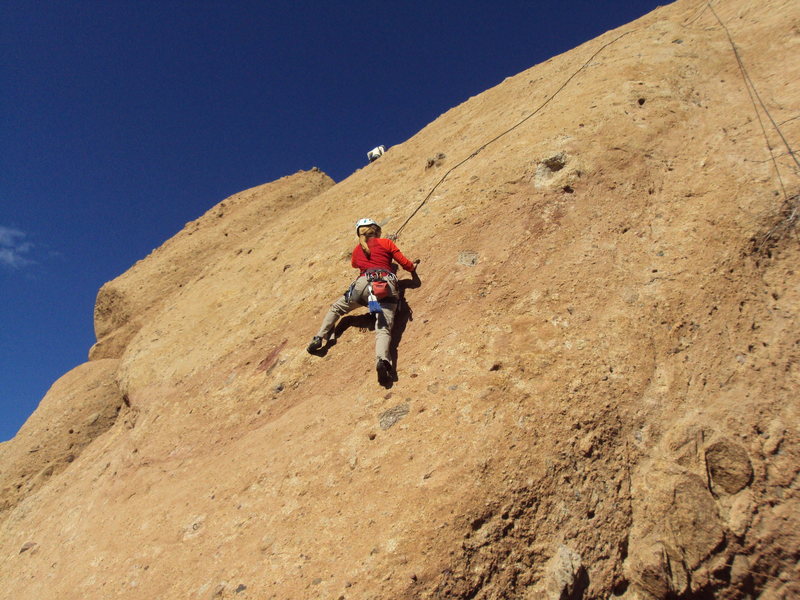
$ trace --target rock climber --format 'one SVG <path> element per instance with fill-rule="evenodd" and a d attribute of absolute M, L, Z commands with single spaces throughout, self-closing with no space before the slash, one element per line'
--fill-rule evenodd
<path fill-rule="evenodd" d="M 379 383 L 387 386 L 393 379 L 393 370 L 390 356 L 391 332 L 399 300 L 398 283 L 392 264 L 393 259 L 416 279 L 416 267 L 420 261 L 412 261 L 404 256 L 394 242 L 389 239 L 380 237 L 382 228 L 372 219 L 364 218 L 358 221 L 355 228 L 358 242 L 352 253 L 351 264 L 353 268 L 359 269 L 359 275 L 344 295 L 331 305 L 330 310 L 324 318 L 320 329 L 307 347 L 307 351 L 312 354 L 319 350 L 329 338 L 338 319 L 345 314 L 361 306 L 369 306 L 371 313 L 376 313 L 376 367 Z"/>

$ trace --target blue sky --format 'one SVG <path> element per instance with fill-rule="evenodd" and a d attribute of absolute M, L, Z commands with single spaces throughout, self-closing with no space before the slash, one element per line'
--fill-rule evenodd
<path fill-rule="evenodd" d="M 0 442 L 12 437 L 57 378 L 84 361 L 94 340 L 92 314 L 97 290 L 226 196 L 315 165 L 339 182 L 366 162 L 365 152 L 378 144 L 389 146 L 403 142 L 448 109 L 530 67 L 649 12 L 659 4 L 653 0 L 591 0 L 475 2 L 367 2 L 130 0 L 34 1 L 4 0 L 0 5 L 0 379 Z"/>

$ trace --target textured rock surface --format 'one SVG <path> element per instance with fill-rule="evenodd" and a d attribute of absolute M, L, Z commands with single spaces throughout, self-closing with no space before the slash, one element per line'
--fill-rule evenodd
<path fill-rule="evenodd" d="M 712 484 L 712 489 L 720 493 L 735 494 L 743 489 L 751 483 L 753 475 L 752 465 L 744 448 L 727 440 L 722 440 L 708 447 L 705 452 L 706 463 Z"/>
<path fill-rule="evenodd" d="M 798 410 L 800 379 L 800 249 L 794 234 L 767 236 L 786 225 L 785 198 L 797 203 L 798 175 L 789 156 L 779 156 L 784 195 L 727 37 L 703 2 L 680 1 L 509 79 L 453 109 L 338 185 L 319 172 L 300 173 L 226 200 L 99 292 L 96 315 L 97 341 L 89 367 L 106 364 L 125 399 L 113 425 L 84 448 L 64 470 L 25 492 L 4 491 L 0 530 L 0 588 L 23 600 L 126 598 L 419 598 L 791 598 L 799 594 L 800 520 Z M 328 305 L 349 284 L 353 223 L 366 209 L 391 232 L 401 224 L 448 169 L 543 105 L 574 72 L 578 75 L 539 112 L 449 174 L 398 241 L 408 256 L 421 258 L 421 287 L 406 290 L 412 314 L 398 321 L 397 381 L 389 391 L 375 383 L 372 334 L 358 316 L 344 321 L 336 344 L 321 358 L 304 352 Z M 789 141 L 800 135 L 800 7 L 795 1 L 715 2 L 765 103 Z M 31 423 L 61 419 L 47 412 L 45 401 Z M 47 447 L 63 448 L 69 436 L 60 429 Z M 784 151 L 775 133 L 768 134 L 776 155 Z M 25 446 L 16 438 L 0 450 Z"/>
<path fill-rule="evenodd" d="M 334 183 L 328 176 L 317 170 L 306 173 L 300 173 L 235 194 L 208 211 L 204 216 L 187 224 L 183 230 L 121 276 L 103 286 L 98 293 L 94 317 L 97 342 L 90 351 L 90 359 L 119 358 L 130 340 L 146 322 L 186 285 L 203 279 L 206 271 L 230 255 L 237 256 L 251 252 L 254 246 L 271 242 L 270 233 L 278 215 L 289 209 L 297 209 Z"/>
<path fill-rule="evenodd" d="M 115 380 L 119 360 L 107 359 L 81 365 L 63 376 L 52 386 L 34 413 L 11 441 L 0 444 L 0 522 L 8 515 L 8 511 L 70 465 L 91 442 L 114 425 L 124 401 Z"/>

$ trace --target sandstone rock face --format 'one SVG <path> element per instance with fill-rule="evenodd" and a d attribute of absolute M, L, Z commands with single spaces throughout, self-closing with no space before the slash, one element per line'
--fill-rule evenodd
<path fill-rule="evenodd" d="M 713 489 L 718 490 L 722 493 L 735 494 L 743 489 L 751 483 L 753 475 L 752 465 L 747 453 L 743 447 L 726 440 L 721 440 L 706 449 L 705 455 L 709 476 L 713 485 Z"/>
<path fill-rule="evenodd" d="M 204 271 L 230 255 L 236 256 L 252 252 L 253 247 L 265 243 L 277 216 L 288 209 L 296 209 L 333 184 L 332 180 L 318 169 L 304 173 L 300 173 L 238 193 L 220 203 L 198 219 L 187 224 L 183 230 L 121 276 L 103 286 L 98 293 L 94 317 L 97 342 L 90 352 L 90 359 L 119 358 L 128 342 L 148 319 L 185 286 L 204 277 Z"/>
<path fill-rule="evenodd" d="M 550 560 L 545 569 L 545 582 L 548 600 L 568 600 L 582 597 L 588 580 L 580 555 L 562 544 Z"/>
<path fill-rule="evenodd" d="M 115 380 L 118 360 L 106 359 L 78 366 L 55 382 L 41 402 L 37 410 L 12 440 L 0 444 L 0 521 L 6 518 L 11 510 L 23 499 L 33 495 L 37 490 L 72 464 L 86 446 L 114 425 L 124 401 Z"/>
<path fill-rule="evenodd" d="M 797 558 L 800 547 L 798 391 L 800 384 L 800 252 L 790 218 L 800 187 L 793 160 L 774 131 L 767 133 L 784 183 L 782 187 L 727 36 L 705 3 L 682 0 L 532 68 L 455 107 L 408 140 L 336 185 L 320 172 L 300 173 L 228 199 L 100 291 L 96 313 L 97 343 L 88 368 L 108 368 L 123 404 L 112 425 L 92 440 L 66 469 L 13 498 L 0 525 L 0 588 L 23 600 L 178 598 L 510 599 L 515 598 L 791 598 L 800 593 Z M 407 308 L 395 326 L 398 380 L 387 390 L 375 382 L 371 318 L 347 317 L 323 357 L 304 352 L 328 306 L 354 278 L 349 263 L 355 219 L 370 215 L 392 233 L 449 169 L 503 131 L 508 132 L 446 177 L 397 241 L 409 258 L 421 258 L 420 286 L 406 289 Z M 752 81 L 787 141 L 800 135 L 800 6 L 794 1 L 713 3 L 729 29 Z M 46 402 L 31 422 L 58 421 Z M 66 432 L 47 443 L 63 449 Z M 536 116 L 511 129 L 551 98 Z M 18 472 L 34 472 L 19 458 Z"/>

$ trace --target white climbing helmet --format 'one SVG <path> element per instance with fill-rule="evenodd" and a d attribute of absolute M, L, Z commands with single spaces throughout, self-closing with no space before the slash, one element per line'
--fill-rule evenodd
<path fill-rule="evenodd" d="M 381 229 L 377 222 L 376 222 L 371 219 L 367 218 L 363 218 L 358 220 L 355 226 L 356 235 L 358 235 L 359 228 L 361 227 L 375 225 L 379 230 Z"/>

